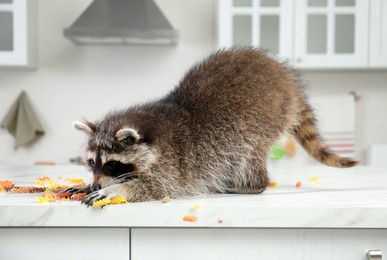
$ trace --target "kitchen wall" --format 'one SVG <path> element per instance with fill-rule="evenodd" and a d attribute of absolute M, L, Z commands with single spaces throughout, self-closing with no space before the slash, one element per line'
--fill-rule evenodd
<path fill-rule="evenodd" d="M 96 120 L 112 109 L 117 109 L 161 96 L 177 85 L 184 72 L 194 63 L 212 52 L 216 47 L 216 0 L 155 0 L 173 25 L 180 33 L 180 44 L 174 47 L 156 46 L 76 46 L 62 36 L 62 29 L 70 25 L 91 1 L 89 0 L 38 0 L 39 15 L 38 28 L 39 33 L 38 46 L 39 64 L 37 70 L 10 70 L 0 69 L 0 121 L 4 118 L 7 111 L 22 90 L 26 90 L 46 130 L 46 134 L 32 146 L 14 150 L 14 138 L 5 130 L 0 130 L 0 163 L 29 164 L 41 160 L 53 161 L 59 164 L 69 163 L 69 158 L 79 155 L 85 136 L 71 127 L 73 120 L 83 119 Z M 310 84 L 309 93 L 313 95 L 328 94 L 345 94 L 352 90 L 361 95 L 361 99 L 357 104 L 356 130 L 358 146 L 357 157 L 362 160 L 368 144 L 379 142 L 387 142 L 387 123 L 385 119 L 387 112 L 387 73 L 383 71 L 353 71 L 351 72 L 304 72 L 304 77 Z"/>

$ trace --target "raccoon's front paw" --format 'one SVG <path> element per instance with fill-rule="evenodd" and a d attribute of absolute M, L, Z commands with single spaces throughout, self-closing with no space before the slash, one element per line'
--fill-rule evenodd
<path fill-rule="evenodd" d="M 112 199 L 116 197 L 123 196 L 117 192 L 115 188 L 110 186 L 110 187 L 105 188 L 92 192 L 83 198 L 82 203 L 86 204 L 88 206 L 92 206 L 94 202 L 98 201 L 99 200 L 107 198 L 108 199 Z"/>
<path fill-rule="evenodd" d="M 69 193 L 73 194 L 84 193 L 88 194 L 91 193 L 90 185 L 88 185 L 82 188 L 76 188 L 72 187 L 65 190 L 64 193 L 68 192 Z"/>

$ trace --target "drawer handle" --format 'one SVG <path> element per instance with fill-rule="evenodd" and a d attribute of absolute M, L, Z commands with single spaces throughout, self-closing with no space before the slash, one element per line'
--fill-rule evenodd
<path fill-rule="evenodd" d="M 369 250 L 367 254 L 369 260 L 382 260 L 382 251 L 380 250 Z"/>

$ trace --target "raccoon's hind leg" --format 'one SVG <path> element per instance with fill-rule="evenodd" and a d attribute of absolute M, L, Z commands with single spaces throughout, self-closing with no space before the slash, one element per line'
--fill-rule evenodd
<path fill-rule="evenodd" d="M 252 194 L 258 194 L 263 192 L 267 188 L 269 181 L 267 174 L 266 163 L 262 160 L 252 160 L 246 168 L 245 173 L 240 173 L 244 175 L 236 176 L 233 182 L 234 187 L 226 189 L 228 193 Z"/>

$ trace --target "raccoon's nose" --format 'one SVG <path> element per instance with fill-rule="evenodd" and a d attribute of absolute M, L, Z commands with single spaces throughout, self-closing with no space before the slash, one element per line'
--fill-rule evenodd
<path fill-rule="evenodd" d="M 96 191 L 101 189 L 101 186 L 98 184 L 94 185 L 93 185 L 90 187 L 91 191 Z"/>

